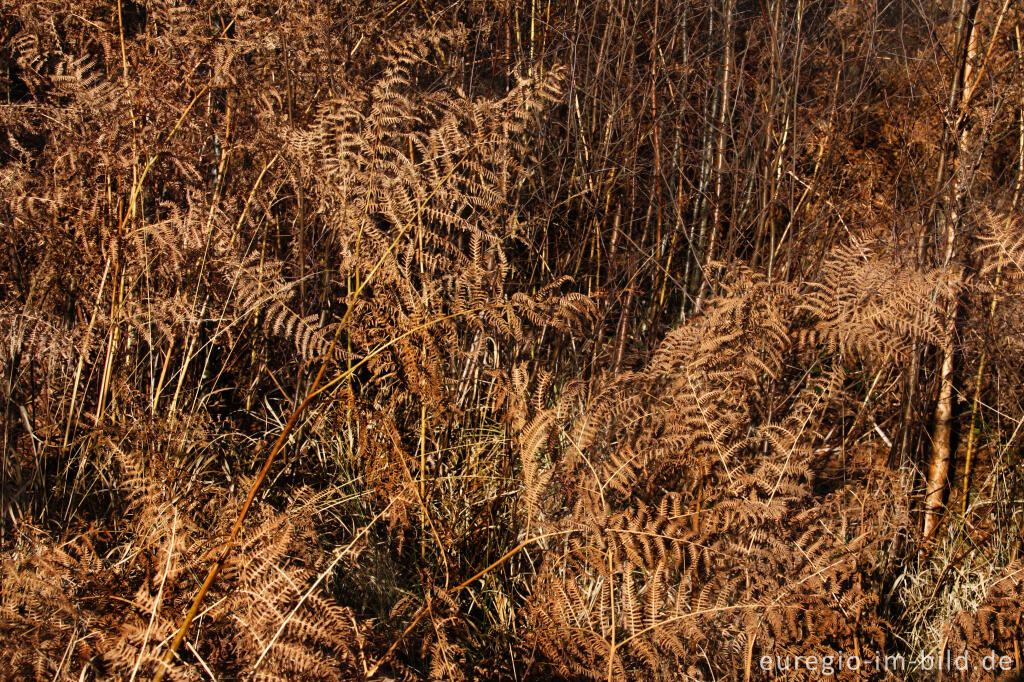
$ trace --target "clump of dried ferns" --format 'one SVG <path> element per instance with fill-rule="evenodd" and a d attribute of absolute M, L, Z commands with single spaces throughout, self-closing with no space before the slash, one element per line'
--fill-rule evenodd
<path fill-rule="evenodd" d="M 95 526 L 59 542 L 32 528 L 22 528 L 18 552 L 4 561 L 0 625 L 6 645 L 0 651 L 0 667 L 17 678 L 112 677 L 127 679 L 152 677 L 194 589 L 194 576 L 219 549 L 231 518 L 222 512 L 240 504 L 239 496 L 198 484 L 181 484 L 181 475 L 161 454 L 169 444 L 147 432 L 120 435 L 110 473 L 121 481 L 122 514 L 117 527 Z M 332 558 L 321 551 L 314 529 L 316 517 L 331 503 L 332 494 L 298 490 L 286 513 L 265 509 L 242 536 L 203 615 L 199 637 L 188 645 L 199 668 L 229 677 L 247 671 L 277 678 L 348 679 L 364 666 L 365 626 L 332 598 L 319 572 Z M 171 679 L 196 679 L 195 665 L 176 665 L 169 671 Z"/>
<path fill-rule="evenodd" d="M 580 391 L 537 413 L 519 428 L 528 525 L 538 532 L 558 530 L 560 540 L 549 542 L 528 603 L 538 645 L 563 674 L 602 679 L 666 679 L 678 674 L 695 679 L 745 679 L 762 674 L 761 657 L 782 658 L 802 649 L 836 657 L 855 651 L 866 659 L 885 652 L 894 642 L 878 590 L 891 566 L 886 557 L 905 550 L 898 539 L 911 525 L 907 484 L 893 485 L 877 446 L 846 451 L 842 438 L 828 423 L 851 404 L 845 353 L 863 353 L 871 371 L 884 373 L 912 339 L 935 332 L 939 317 L 913 304 L 945 289 L 940 273 L 878 279 L 884 254 L 842 249 L 826 262 L 823 281 L 801 289 L 740 269 L 723 281 L 724 295 L 710 302 L 700 318 L 668 334 L 644 369 L 609 377 L 584 396 Z M 854 307 L 848 300 L 854 290 L 861 303 Z"/>

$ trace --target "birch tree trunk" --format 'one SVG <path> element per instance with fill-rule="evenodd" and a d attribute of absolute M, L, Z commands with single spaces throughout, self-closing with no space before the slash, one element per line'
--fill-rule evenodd
<path fill-rule="evenodd" d="M 953 86 L 951 90 L 947 117 L 952 123 L 955 147 L 952 151 L 952 183 L 953 189 L 950 210 L 946 216 L 943 267 L 948 268 L 957 258 L 957 240 L 963 230 L 964 199 L 966 191 L 966 175 L 963 165 L 967 152 L 967 114 L 971 92 L 964 86 L 971 74 L 971 65 L 976 53 L 975 21 L 980 0 L 960 0 L 957 31 L 956 62 Z M 957 301 L 955 296 L 947 303 L 938 399 L 935 412 L 931 454 L 927 473 L 923 535 L 927 538 L 934 536 L 941 519 L 953 455 L 954 394 L 957 321 Z"/>

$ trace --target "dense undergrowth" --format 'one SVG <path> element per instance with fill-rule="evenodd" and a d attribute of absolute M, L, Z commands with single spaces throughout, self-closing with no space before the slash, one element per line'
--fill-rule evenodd
<path fill-rule="evenodd" d="M 944 679 L 995 679 L 985 655 L 1018 672 L 1024 658 L 1021 437 L 1024 346 L 1024 14 L 1015 2 L 964 0 L 880 4 L 858 0 L 601 1 L 296 3 L 4 0 L 0 14 L 0 337 L 3 458 L 0 494 L 0 677 L 7 679 L 819 679 L 934 679 L 944 651 L 969 659 L 969 670 L 943 670 Z"/>

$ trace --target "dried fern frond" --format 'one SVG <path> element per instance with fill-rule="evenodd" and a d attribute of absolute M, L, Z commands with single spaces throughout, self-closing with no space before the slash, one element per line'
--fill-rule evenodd
<path fill-rule="evenodd" d="M 562 514 L 542 513 L 532 504 L 535 523 L 553 524 L 568 536 L 547 552 L 529 601 L 537 644 L 565 676 L 666 679 L 679 670 L 722 679 L 739 679 L 761 655 L 779 655 L 797 645 L 836 655 L 855 643 L 864 651 L 883 651 L 889 635 L 877 594 L 865 589 L 861 578 L 879 569 L 871 556 L 887 539 L 891 526 L 860 511 L 856 522 L 846 502 L 874 488 L 877 470 L 871 461 L 846 469 L 847 482 L 836 489 L 817 481 L 823 453 L 808 445 L 823 436 L 817 429 L 842 396 L 843 367 L 813 377 L 788 373 L 785 362 L 797 352 L 791 341 L 804 307 L 792 288 L 739 269 L 725 280 L 726 296 L 708 302 L 704 315 L 667 335 L 644 370 L 606 378 L 565 438 L 546 442 L 554 464 L 528 498 L 557 497 Z M 906 500 L 892 490 L 870 503 L 907 517 Z M 554 410 L 539 413 L 523 433 L 550 432 Z M 535 434 L 520 444 L 531 454 L 537 450 Z M 770 404 L 773 421 L 761 421 Z M 773 381 L 785 397 L 772 396 Z M 563 406 L 557 414 L 575 414 Z"/>
<path fill-rule="evenodd" d="M 821 280 L 809 284 L 799 308 L 812 314 L 815 325 L 800 330 L 799 337 L 802 343 L 824 344 L 828 350 L 846 355 L 856 352 L 866 356 L 884 359 L 903 356 L 913 339 L 938 344 L 941 334 L 946 304 L 960 288 L 960 275 L 936 269 L 926 272 L 915 271 L 882 251 L 859 245 L 839 249 L 827 258 L 821 268 Z"/>

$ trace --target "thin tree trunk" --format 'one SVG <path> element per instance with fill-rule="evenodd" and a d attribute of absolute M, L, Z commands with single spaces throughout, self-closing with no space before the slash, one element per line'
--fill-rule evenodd
<path fill-rule="evenodd" d="M 957 313 L 957 303 L 955 295 L 947 304 L 945 329 L 943 338 L 939 393 L 936 406 L 931 453 L 927 475 L 923 534 L 926 538 L 934 536 L 941 519 L 953 454 L 954 395 Z M 976 51 L 975 19 L 980 0 L 961 0 L 957 34 L 957 51 L 958 59 L 948 113 L 955 120 L 953 133 L 957 136 L 953 162 L 953 194 L 950 214 L 946 219 L 944 267 L 949 267 L 956 257 L 956 242 L 963 225 L 963 207 L 966 188 L 964 174 L 960 168 L 966 154 L 967 133 L 965 124 L 968 94 L 965 84 L 970 74 L 971 62 Z"/>

